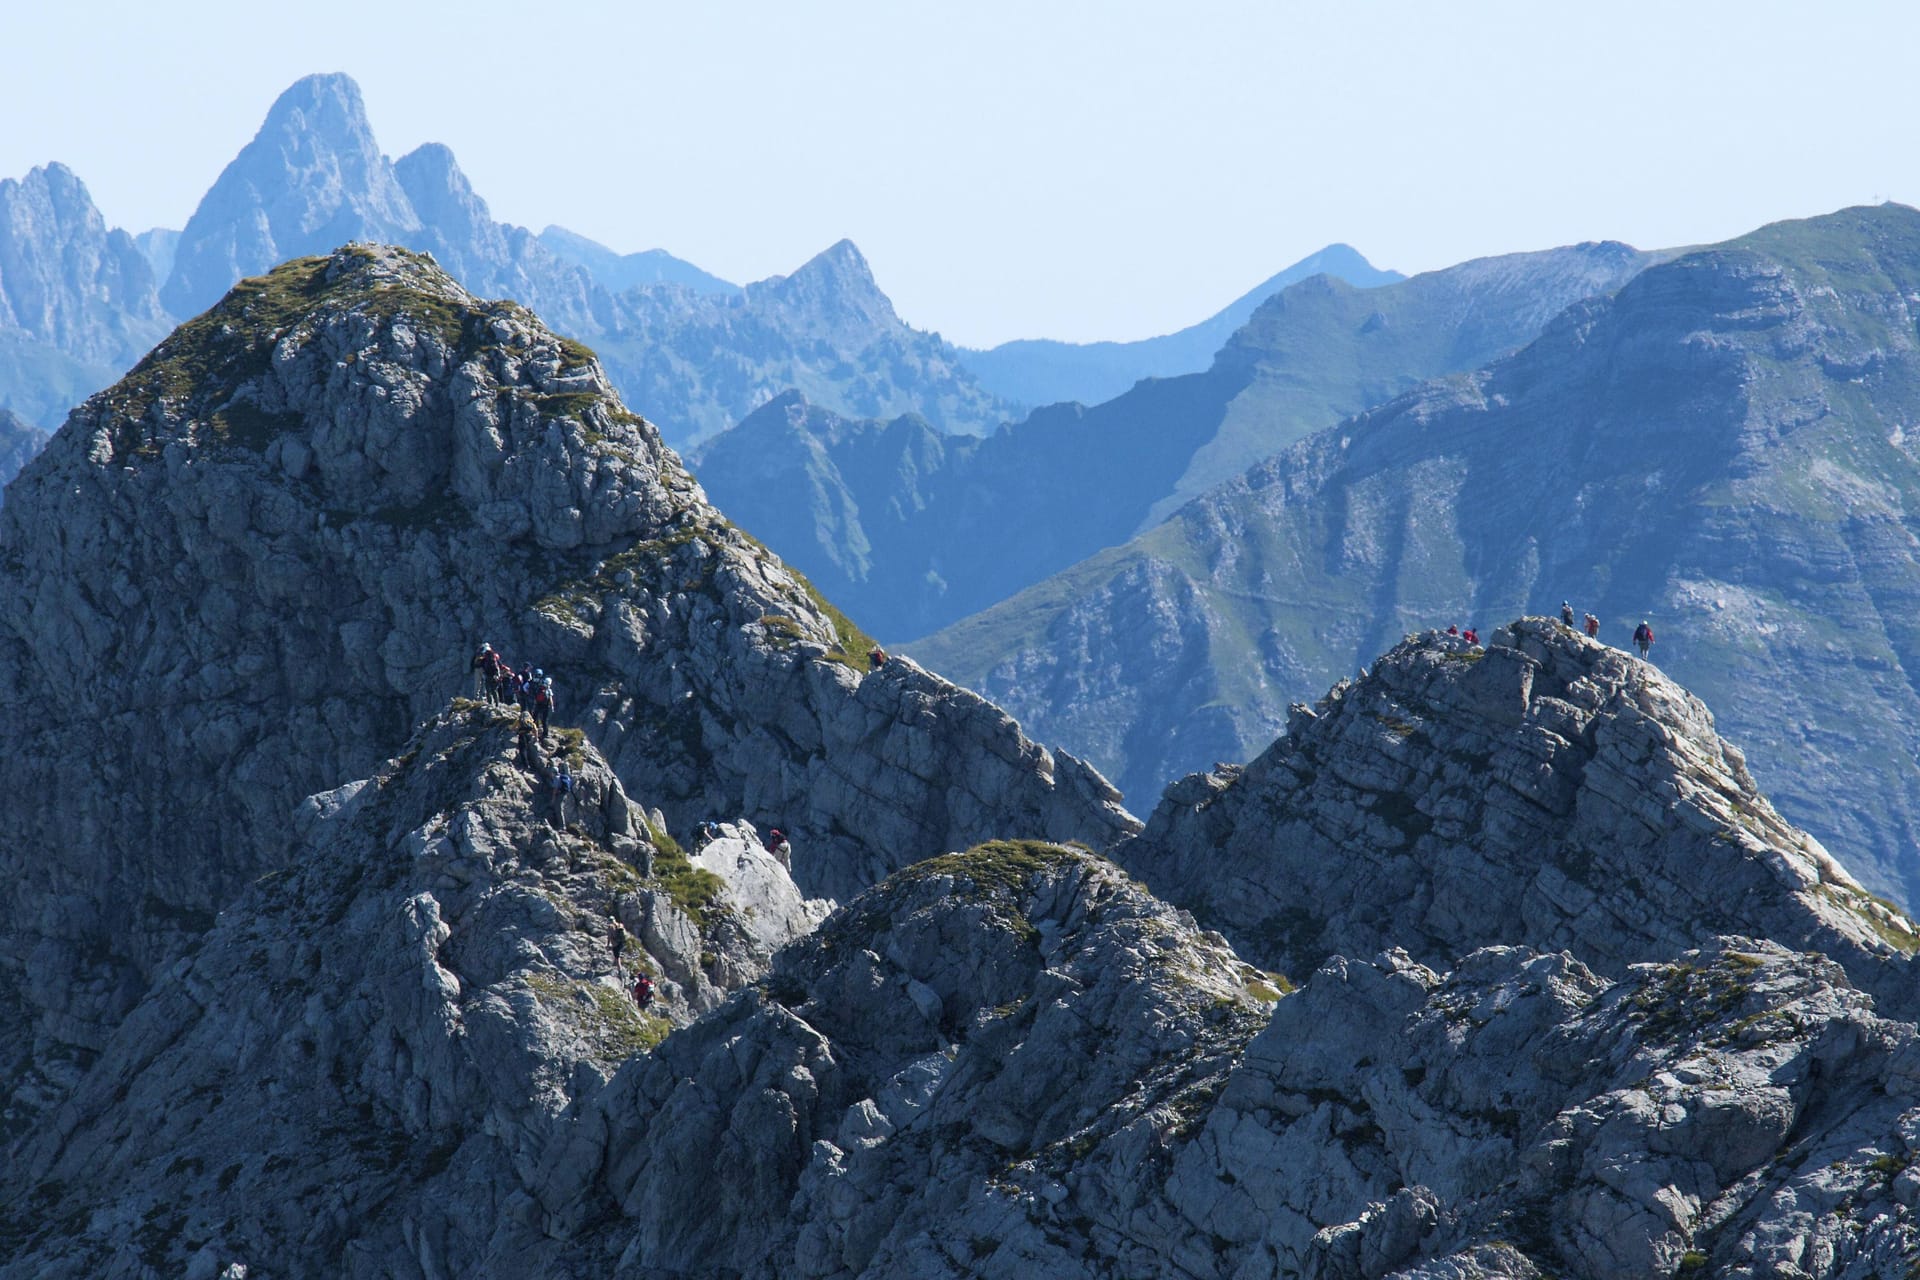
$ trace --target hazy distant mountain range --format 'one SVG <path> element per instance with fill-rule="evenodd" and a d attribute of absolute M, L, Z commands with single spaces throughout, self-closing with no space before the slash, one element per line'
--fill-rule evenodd
<path fill-rule="evenodd" d="M 1299 438 L 1439 374 L 1469 370 L 1530 340 L 1558 312 L 1579 299 L 1611 291 L 1655 258 L 1622 245 L 1596 244 L 1481 260 L 1365 291 L 1323 274 L 1295 284 L 1266 301 L 1228 341 L 1205 372 L 1146 381 L 1101 406 L 1055 405 L 985 439 L 952 439 L 915 417 L 863 422 L 790 397 L 770 404 L 693 455 L 697 473 L 717 502 L 800 567 L 882 639 L 907 639 L 938 629 L 1156 523 L 1174 508 Z"/>
<path fill-rule="evenodd" d="M 983 390 L 944 340 L 903 324 L 852 245 L 836 245 L 791 275 L 739 288 L 660 251 L 622 256 L 557 227 L 540 234 L 495 221 L 445 146 L 430 143 L 394 161 L 381 153 L 351 78 L 321 74 L 298 81 L 272 105 L 260 130 L 221 173 L 182 231 L 154 228 L 137 238 L 107 228 L 78 179 L 57 164 L 0 186 L 0 404 L 49 427 L 83 396 L 111 380 L 175 322 L 212 304 L 239 278 L 355 240 L 391 242 L 429 251 L 466 285 L 482 295 L 515 298 L 597 350 L 615 381 L 679 444 L 716 433 L 791 385 L 854 414 L 920 411 L 946 431 L 987 431 L 1018 409 Z"/>
<path fill-rule="evenodd" d="M 1920 212 L 1891 205 L 1783 224 L 1649 268 L 1613 296 L 1573 305 L 1524 351 L 1472 374 L 1439 380 L 1286 449 L 1149 530 L 911 648 L 917 657 L 1001 702 L 1033 732 L 1092 759 L 1132 796 L 1150 795 L 1181 772 L 1251 756 L 1286 723 L 1288 703 L 1310 698 L 1407 632 L 1455 623 L 1489 629 L 1525 612 L 1556 612 L 1562 598 L 1602 619 L 1601 639 L 1622 647 L 1643 615 L 1656 627 L 1655 660 L 1707 697 L 1785 813 L 1854 856 L 1863 873 L 1910 900 L 1920 895 L 1920 541 L 1920 340 Z"/>
<path fill-rule="evenodd" d="M 681 284 L 701 293 L 735 293 L 740 288 L 660 249 L 621 254 L 597 242 L 559 226 L 550 225 L 538 235 L 540 242 L 556 256 L 583 268 L 603 287 L 617 293 L 634 287 L 657 284 Z"/>
<path fill-rule="evenodd" d="M 1324 273 L 1360 289 L 1405 279 L 1401 272 L 1378 270 L 1350 245 L 1333 244 L 1289 266 L 1205 320 L 1173 333 L 1130 342 L 1069 343 L 1045 339 L 1026 339 L 1007 342 L 985 350 L 963 350 L 961 358 L 988 390 L 1006 399 L 1036 406 L 1072 401 L 1091 405 L 1119 396 L 1145 377 L 1168 377 L 1204 370 L 1227 340 L 1264 301 L 1293 283 Z"/>
<path fill-rule="evenodd" d="M 79 180 L 58 164 L 0 186 L 0 404 L 45 427 L 132 362 L 170 325 L 212 304 L 239 278 L 355 240 L 390 242 L 431 252 L 460 280 L 481 295 L 514 298 L 595 349 L 620 388 L 682 446 L 718 433 L 790 387 L 834 411 L 858 417 L 917 413 L 942 432 L 982 434 L 1023 415 L 1022 404 L 1069 398 L 1098 399 L 1145 376 L 1203 368 L 1218 341 L 1265 292 L 1257 290 L 1206 322 L 1162 339 L 1126 344 L 1010 344 L 993 352 L 967 353 L 900 320 L 857 249 L 842 241 L 789 275 L 739 287 L 659 249 L 623 255 L 558 226 L 539 232 L 495 221 L 446 146 L 431 142 L 394 161 L 381 152 L 354 81 L 337 74 L 305 77 L 275 100 L 257 134 L 218 176 L 183 230 L 109 231 Z M 1327 268 L 1360 282 L 1389 278 L 1337 245 L 1274 279 Z"/>
<path fill-rule="evenodd" d="M 147 259 L 127 232 L 108 229 L 77 176 L 58 163 L 33 169 L 21 180 L 0 180 L 0 405 L 37 424 L 52 425 L 77 400 L 113 379 L 171 327 L 171 322 L 155 295 L 155 283 Z"/>

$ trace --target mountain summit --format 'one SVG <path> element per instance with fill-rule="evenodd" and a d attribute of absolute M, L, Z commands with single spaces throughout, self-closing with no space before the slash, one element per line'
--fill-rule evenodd
<path fill-rule="evenodd" d="M 290 263 L 240 285 L 77 412 L 14 484 L 0 513 L 0 785 L 61 792 L 58 806 L 6 806 L 0 816 L 0 867 L 9 878 L 0 1002 L 33 1049 L 23 1114 L 54 1098 L 148 983 L 243 887 L 288 856 L 287 813 L 306 795 L 366 776 L 472 680 L 467 662 L 481 641 L 554 676 L 562 723 L 582 729 L 659 820 L 685 832 L 701 818 L 743 818 L 790 834 L 796 879 L 810 896 L 848 897 L 895 867 L 1006 829 L 1103 842 L 1135 826 L 1099 775 L 1026 739 L 999 710 L 901 660 L 869 673 L 864 636 L 805 582 L 716 513 L 650 424 L 622 406 L 590 350 L 554 335 L 518 304 L 475 299 L 422 254 L 358 245 Z M 78 839 L 100 854 L 82 862 L 57 856 Z"/>

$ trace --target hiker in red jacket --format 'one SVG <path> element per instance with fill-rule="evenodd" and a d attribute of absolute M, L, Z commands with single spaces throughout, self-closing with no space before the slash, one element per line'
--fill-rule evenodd
<path fill-rule="evenodd" d="M 1648 622 L 1643 619 L 1634 632 L 1632 637 L 1642 659 L 1647 659 L 1650 647 L 1654 641 L 1654 633 Z"/>
<path fill-rule="evenodd" d="M 1595 615 L 1588 613 L 1584 615 L 1584 622 L 1586 634 L 1589 638 L 1596 638 L 1599 627 L 1599 621 Z"/>

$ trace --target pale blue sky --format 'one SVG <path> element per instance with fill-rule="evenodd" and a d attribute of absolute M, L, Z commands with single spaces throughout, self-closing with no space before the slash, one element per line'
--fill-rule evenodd
<path fill-rule="evenodd" d="M 1479 255 L 1603 237 L 1652 246 L 1719 240 L 1765 222 L 1883 198 L 1920 204 L 1920 126 L 1912 62 L 1920 46 L 1920 5 L 1909 3 L 1250 3 L 685 4 L 270 4 L 217 0 L 187 5 L 4 2 L 0 18 L 8 71 L 0 86 L 0 177 L 58 158 L 84 178 L 111 223 L 178 226 L 286 84 L 311 71 L 346 71 L 359 81 L 383 149 L 396 156 L 428 139 L 448 143 L 497 216 L 537 228 L 556 221 L 625 251 L 659 246 L 737 281 L 786 271 L 842 235 L 856 240 L 907 320 L 972 345 L 1022 336 L 1133 338 L 1189 324 L 1291 261 L 1335 239 L 1351 242 L 1378 264 L 1413 272 Z"/>

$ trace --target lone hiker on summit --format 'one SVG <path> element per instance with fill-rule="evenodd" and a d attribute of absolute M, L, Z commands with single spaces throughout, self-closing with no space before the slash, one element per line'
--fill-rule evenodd
<path fill-rule="evenodd" d="M 1648 657 L 1649 651 L 1654 639 L 1654 633 L 1647 620 L 1643 619 L 1634 631 L 1632 638 L 1639 651 L 1640 657 L 1645 661 Z"/>

